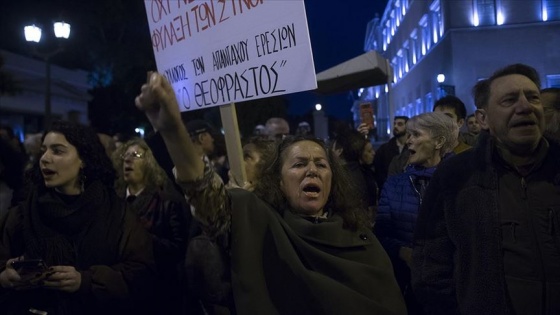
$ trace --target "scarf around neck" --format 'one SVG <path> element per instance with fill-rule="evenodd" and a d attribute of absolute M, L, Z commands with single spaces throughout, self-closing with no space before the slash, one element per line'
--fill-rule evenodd
<path fill-rule="evenodd" d="M 87 246 L 94 244 L 108 244 L 104 242 L 104 236 L 110 233 L 105 232 L 101 233 L 91 232 L 92 227 L 97 226 L 102 216 L 102 212 L 108 211 L 112 208 L 109 196 L 102 183 L 98 181 L 90 184 L 82 194 L 73 202 L 67 204 L 51 189 L 37 189 L 32 192 L 27 202 L 24 214 L 24 224 L 25 258 L 42 258 L 49 265 L 90 265 L 93 253 L 85 256 L 79 255 L 82 245 Z"/>

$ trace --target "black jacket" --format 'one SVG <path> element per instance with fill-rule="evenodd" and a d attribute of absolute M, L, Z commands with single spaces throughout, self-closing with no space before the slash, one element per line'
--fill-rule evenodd
<path fill-rule="evenodd" d="M 486 133 L 481 134 L 476 148 L 458 155 L 442 163 L 434 175 L 428 188 L 418 217 L 414 243 L 412 274 L 412 284 L 419 301 L 423 304 L 429 314 L 512 314 L 513 310 L 506 285 L 502 242 L 503 238 L 500 217 L 500 206 L 505 203 L 499 199 L 498 185 L 499 179 L 495 156 L 495 146 L 492 138 Z M 560 146 L 556 143 L 550 142 L 550 148 L 541 168 L 534 171 L 543 175 L 533 179 L 536 184 L 543 183 L 556 190 L 557 194 L 550 195 L 547 204 L 560 195 Z M 560 251 L 560 234 L 558 230 L 559 212 L 554 210 L 553 205 L 548 228 Z M 540 312 L 537 314 L 558 314 L 559 309 Z"/>

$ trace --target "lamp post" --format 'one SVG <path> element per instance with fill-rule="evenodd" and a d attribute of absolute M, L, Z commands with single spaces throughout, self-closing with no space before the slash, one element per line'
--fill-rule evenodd
<path fill-rule="evenodd" d="M 438 74 L 436 78 L 436 79 L 438 83 L 438 98 L 440 98 L 444 97 L 448 95 L 455 95 L 455 87 L 454 85 L 444 84 L 446 78 L 444 74 Z"/>
<path fill-rule="evenodd" d="M 322 105 L 320 104 L 316 104 L 315 107 L 316 110 L 313 112 L 314 132 L 315 137 L 325 140 L 328 138 L 328 120 L 326 116 L 324 111 L 322 109 Z"/>
<path fill-rule="evenodd" d="M 53 50 L 46 52 L 40 52 L 34 46 L 34 54 L 42 58 L 45 63 L 45 102 L 44 125 L 45 130 L 49 128 L 51 123 L 52 110 L 51 109 L 51 66 L 50 62 L 51 58 L 63 50 L 62 46 L 59 46 Z M 24 32 L 26 41 L 30 42 L 39 43 L 41 39 L 42 32 L 41 28 L 35 25 L 24 26 Z M 70 24 L 63 22 L 55 22 L 53 25 L 55 37 L 61 39 L 68 39 L 70 34 Z"/>
<path fill-rule="evenodd" d="M 445 75 L 440 73 L 440 74 L 437 75 L 436 79 L 438 83 L 438 93 L 437 97 L 438 99 L 443 97 L 445 96 L 442 85 L 445 81 Z"/>

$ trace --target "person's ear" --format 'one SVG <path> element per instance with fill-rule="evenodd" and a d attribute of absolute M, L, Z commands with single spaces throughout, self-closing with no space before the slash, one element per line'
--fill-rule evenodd
<path fill-rule="evenodd" d="M 196 142 L 199 144 L 203 143 L 204 133 L 201 133 L 197 135 L 196 138 Z"/>
<path fill-rule="evenodd" d="M 476 119 L 480 125 L 481 129 L 487 130 L 489 129 L 488 124 L 486 110 L 484 109 L 478 109 L 475 111 L 475 115 Z"/>
<path fill-rule="evenodd" d="M 465 119 L 461 118 L 463 119 L 459 119 L 457 122 L 459 130 L 464 124 L 465 122 Z"/>
<path fill-rule="evenodd" d="M 284 189 L 284 185 L 283 180 L 280 180 L 280 190 L 284 193 L 285 193 Z"/>
<path fill-rule="evenodd" d="M 435 147 L 436 149 L 441 150 L 446 140 L 446 138 L 442 136 L 443 137 L 439 137 L 435 139 L 436 144 Z"/>

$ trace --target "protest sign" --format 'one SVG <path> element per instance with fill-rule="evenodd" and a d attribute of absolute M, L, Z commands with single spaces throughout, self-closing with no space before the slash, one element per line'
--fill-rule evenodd
<path fill-rule="evenodd" d="M 150 35 L 158 69 L 173 85 L 181 111 L 186 111 L 261 98 L 315 89 L 317 85 L 303 0 L 278 1 L 273 0 L 144 0 L 150 29 Z"/>

